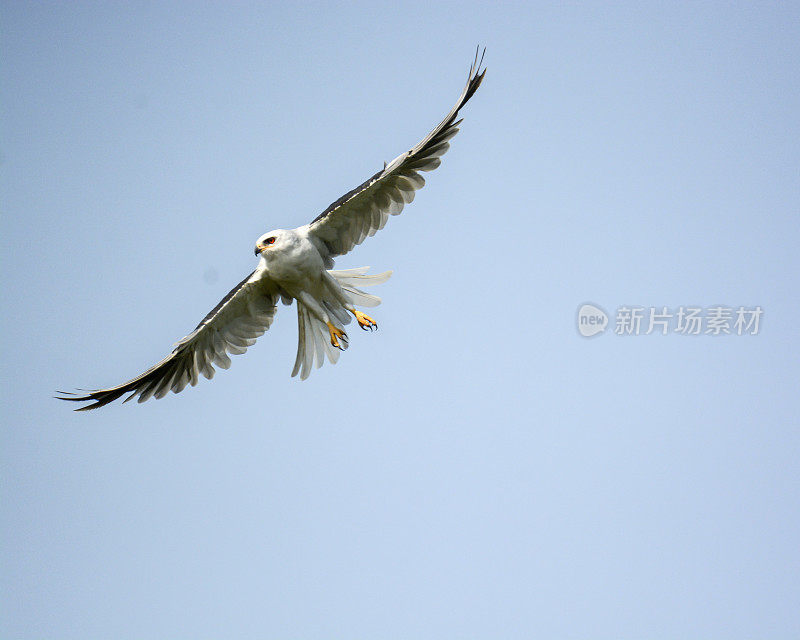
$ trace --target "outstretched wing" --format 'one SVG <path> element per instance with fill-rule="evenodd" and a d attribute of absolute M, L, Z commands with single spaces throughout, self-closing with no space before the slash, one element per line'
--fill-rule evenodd
<path fill-rule="evenodd" d="M 331 257 L 346 253 L 385 225 L 389 215 L 398 215 L 406 204 L 412 202 L 416 191 L 424 186 L 425 181 L 419 172 L 433 170 L 439 166 L 441 157 L 449 148 L 449 141 L 457 132 L 461 120 L 456 121 L 459 111 L 477 90 L 486 74 L 480 71 L 483 55 L 478 61 L 478 51 L 470 69 L 467 83 L 454 107 L 439 125 L 425 138 L 414 147 L 396 158 L 366 181 L 337 200 L 309 224 L 309 234 L 323 243 Z"/>
<path fill-rule="evenodd" d="M 169 391 L 180 392 L 189 384 L 193 386 L 197 384 L 200 374 L 210 380 L 215 374 L 214 364 L 226 370 L 231 362 L 228 354 L 242 354 L 271 326 L 280 296 L 277 288 L 262 271 L 257 269 L 230 291 L 210 313 L 198 324 L 194 331 L 178 342 L 172 352 L 160 362 L 130 381 L 111 388 L 90 391 L 85 395 L 63 393 L 62 400 L 94 402 L 75 411 L 83 411 L 101 407 L 119 398 L 126 393 L 131 393 L 125 402 L 138 395 L 138 402 L 143 402 L 153 396 L 160 399 Z"/>

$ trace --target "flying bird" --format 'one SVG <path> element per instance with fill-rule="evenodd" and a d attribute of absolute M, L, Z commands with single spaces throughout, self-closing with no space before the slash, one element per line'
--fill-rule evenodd
<path fill-rule="evenodd" d="M 333 270 L 334 258 L 345 254 L 384 226 L 390 215 L 398 215 L 426 182 L 420 173 L 437 168 L 462 120 L 457 120 L 459 112 L 479 87 L 485 75 L 477 50 L 466 84 L 457 102 L 444 119 L 419 143 L 390 162 L 364 182 L 335 201 L 308 224 L 294 229 L 277 229 L 264 234 L 256 242 L 254 254 L 260 258 L 257 267 L 225 296 L 188 335 L 175 344 L 170 354 L 142 374 L 118 386 L 88 391 L 83 395 L 59 391 L 62 400 L 91 402 L 75 410 L 82 411 L 99 408 L 127 394 L 126 402 L 138 396 L 138 402 L 180 392 L 188 385 L 196 385 L 201 374 L 209 380 L 215 375 L 214 365 L 226 369 L 230 366 L 230 354 L 241 354 L 269 329 L 280 301 L 287 305 L 296 300 L 298 324 L 298 347 L 292 375 L 306 380 L 314 366 L 321 367 L 326 357 L 333 365 L 350 342 L 344 328 L 354 316 L 362 330 L 377 330 L 376 321 L 355 307 L 376 307 L 381 299 L 365 292 L 361 288 L 384 283 L 392 272 L 370 275 L 367 267 L 345 270 Z"/>

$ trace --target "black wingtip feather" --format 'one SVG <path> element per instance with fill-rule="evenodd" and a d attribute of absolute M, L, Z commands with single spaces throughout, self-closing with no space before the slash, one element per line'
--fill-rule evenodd
<path fill-rule="evenodd" d="M 73 396 L 71 397 L 52 396 L 56 399 L 67 401 L 84 401 L 93 399 L 89 396 L 79 396 L 75 393 L 71 392 L 65 392 L 60 390 L 55 392 L 64 396 Z"/>
<path fill-rule="evenodd" d="M 477 46 L 476 51 L 475 58 L 470 68 L 468 76 L 468 87 L 461 105 L 462 106 L 467 102 L 478 89 L 482 82 L 486 72 L 486 67 L 481 72 L 481 67 L 483 64 L 486 48 L 485 46 L 482 52 L 480 52 L 480 45 Z M 478 57 L 479 51 L 481 54 L 479 59 Z"/>
<path fill-rule="evenodd" d="M 91 391 L 86 395 L 81 396 L 73 392 L 56 391 L 63 396 L 54 396 L 55 399 L 67 401 L 84 402 L 92 402 L 92 404 L 73 410 L 76 411 L 85 411 L 101 407 L 112 402 L 121 396 L 125 392 L 119 392 L 115 391 L 110 393 L 95 391 Z"/>

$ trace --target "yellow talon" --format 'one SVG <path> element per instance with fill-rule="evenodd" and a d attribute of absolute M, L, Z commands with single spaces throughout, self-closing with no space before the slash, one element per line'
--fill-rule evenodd
<path fill-rule="evenodd" d="M 347 343 L 347 338 L 346 333 L 329 322 L 328 321 L 327 325 L 330 335 L 331 345 L 341 350 L 344 348 L 340 344 L 338 339 L 342 338 L 343 342 Z"/>
<path fill-rule="evenodd" d="M 350 312 L 352 312 L 361 328 L 365 330 L 374 330 L 378 328 L 377 323 L 370 317 L 363 313 L 355 309 Z"/>

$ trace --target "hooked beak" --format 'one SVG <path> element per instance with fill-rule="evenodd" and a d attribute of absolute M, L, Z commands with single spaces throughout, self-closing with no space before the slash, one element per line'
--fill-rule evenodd
<path fill-rule="evenodd" d="M 256 245 L 254 252 L 254 255 L 257 256 L 260 254 L 263 249 L 263 246 L 259 245 Z"/>

